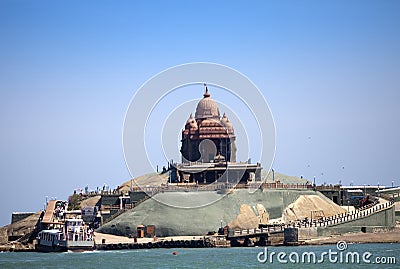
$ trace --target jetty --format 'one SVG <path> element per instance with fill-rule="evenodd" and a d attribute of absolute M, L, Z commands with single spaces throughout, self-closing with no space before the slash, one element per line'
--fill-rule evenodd
<path fill-rule="evenodd" d="M 96 232 L 95 234 L 96 246 L 95 244 L 97 250 L 106 250 L 133 249 L 141 249 L 164 248 L 203 248 L 226 247 L 230 247 L 230 244 L 228 240 L 226 240 L 226 236 L 217 235 L 199 236 L 175 236 L 160 238 L 155 237 L 151 238 L 127 238 L 127 237 L 104 234 Z"/>

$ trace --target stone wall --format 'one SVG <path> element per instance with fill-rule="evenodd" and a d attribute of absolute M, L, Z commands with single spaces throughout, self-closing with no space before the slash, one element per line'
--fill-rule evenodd
<path fill-rule="evenodd" d="M 143 199 L 149 195 L 146 192 L 142 191 L 143 192 L 138 191 L 136 192 L 130 192 L 130 199 L 132 203 L 137 202 Z"/>
<path fill-rule="evenodd" d="M 303 240 L 311 239 L 319 237 L 318 236 L 318 228 L 316 227 L 305 227 L 307 228 L 301 227 L 303 228 L 299 228 L 298 233 L 298 238 L 300 241 Z"/>
<path fill-rule="evenodd" d="M 120 198 L 119 200 L 120 195 L 118 194 L 114 195 L 102 195 L 100 202 L 100 203 L 102 206 L 107 205 L 119 205 L 120 203 Z"/>

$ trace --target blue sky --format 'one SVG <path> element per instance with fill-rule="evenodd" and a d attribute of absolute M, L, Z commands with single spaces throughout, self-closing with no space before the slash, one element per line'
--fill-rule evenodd
<path fill-rule="evenodd" d="M 277 136 L 275 170 L 291 175 L 317 176 L 317 182 L 369 184 L 400 185 L 399 151 L 400 145 L 400 109 L 397 104 L 400 99 L 400 1 L 203 1 L 117 1 L 4 1 L 0 2 L 0 153 L 1 207 L 0 226 L 10 222 L 11 211 L 36 211 L 42 208 L 46 196 L 65 199 L 77 188 L 89 184 L 90 189 L 107 184 L 114 187 L 131 178 L 124 162 L 122 147 L 122 127 L 126 110 L 135 91 L 148 79 L 166 68 L 189 62 L 213 62 L 229 66 L 248 76 L 262 91 L 274 115 Z M 201 98 L 202 88 L 194 98 Z"/>

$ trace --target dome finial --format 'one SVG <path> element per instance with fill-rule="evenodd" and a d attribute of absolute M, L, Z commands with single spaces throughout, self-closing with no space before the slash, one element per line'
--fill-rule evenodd
<path fill-rule="evenodd" d="M 214 100 L 209 96 L 211 96 L 208 90 L 207 86 L 204 82 L 205 89 L 204 98 L 201 99 L 197 105 L 195 114 L 195 118 L 196 120 L 209 118 L 220 119 L 220 115 L 219 111 L 218 106 Z"/>
<path fill-rule="evenodd" d="M 203 96 L 205 97 L 203 98 L 210 97 L 211 96 L 209 92 L 208 93 L 208 89 L 206 83 L 202 84 L 204 85 L 206 91 L 205 92 Z"/>

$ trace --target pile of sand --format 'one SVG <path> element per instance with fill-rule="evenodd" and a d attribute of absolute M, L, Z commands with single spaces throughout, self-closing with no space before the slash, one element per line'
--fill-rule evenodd
<path fill-rule="evenodd" d="M 235 230 L 240 229 L 248 229 L 257 228 L 259 224 L 264 224 L 268 223 L 269 217 L 269 215 L 265 208 L 262 204 L 257 204 L 257 205 L 252 207 L 252 206 L 246 204 L 242 204 L 240 207 L 240 212 L 237 216 L 235 220 L 231 221 L 228 225 L 231 229 Z"/>
<path fill-rule="evenodd" d="M 284 209 L 282 216 L 282 220 L 287 223 L 288 222 L 305 219 L 306 218 L 311 219 L 311 213 L 313 210 L 314 218 L 317 214 L 322 216 L 327 217 L 347 212 L 342 208 L 328 199 L 317 195 L 300 195 L 296 201 L 292 203 Z"/>

